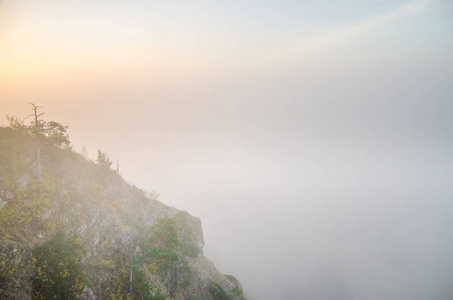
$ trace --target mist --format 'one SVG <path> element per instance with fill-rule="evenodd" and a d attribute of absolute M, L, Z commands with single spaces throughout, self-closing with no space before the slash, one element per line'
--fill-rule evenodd
<path fill-rule="evenodd" d="M 74 151 L 80 151 L 84 145 L 93 160 L 98 149 L 105 150 L 113 161 L 119 160 L 120 173 L 127 181 L 141 188 L 159 193 L 159 200 L 201 218 L 205 241 L 204 253 L 224 274 L 232 274 L 240 280 L 248 299 L 452 299 L 453 253 L 453 129 L 451 122 L 453 107 L 453 6 L 447 1 L 377 1 L 374 5 L 341 1 L 336 4 L 310 1 L 263 4 L 252 2 L 223 5 L 197 1 L 192 7 L 181 3 L 181 9 L 133 1 L 128 5 L 117 2 L 111 8 L 101 1 L 94 7 L 84 1 L 80 6 L 57 4 L 53 14 L 39 11 L 51 2 L 40 6 L 29 1 L 2 1 L 0 5 L 0 16 L 6 16 L 0 38 L 5 46 L 0 59 L 9 69 L 0 71 L 4 84 L 0 89 L 0 111 L 23 117 L 29 114 L 28 101 L 42 106 L 47 119 L 67 124 Z M 39 37 L 48 42 L 47 47 L 28 53 L 26 45 L 42 44 L 29 37 L 34 27 Z M 91 20 L 92 31 L 82 26 L 71 34 L 82 20 Z M 19 21 L 30 15 L 35 17 L 28 23 L 19 27 Z M 114 24 L 124 30 L 114 34 L 107 24 Z M 59 21 L 62 27 L 49 32 L 45 29 Z M 31 71 L 21 67 L 29 62 L 35 63 Z M 100 8 L 99 20 L 92 19 L 95 10 Z M 52 17 L 48 24 L 43 21 L 48 14 Z"/>

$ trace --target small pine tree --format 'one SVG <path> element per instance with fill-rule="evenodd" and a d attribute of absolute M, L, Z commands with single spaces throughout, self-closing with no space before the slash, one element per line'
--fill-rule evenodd
<path fill-rule="evenodd" d="M 107 168 L 110 169 L 113 162 L 111 161 L 110 160 L 108 156 L 105 152 L 101 152 L 99 149 L 97 152 L 97 156 L 96 163 L 99 165 Z"/>

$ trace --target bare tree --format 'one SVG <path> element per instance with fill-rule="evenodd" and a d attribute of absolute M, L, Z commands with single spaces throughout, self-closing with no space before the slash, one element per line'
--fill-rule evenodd
<path fill-rule="evenodd" d="M 35 119 L 34 124 L 35 125 L 34 132 L 36 140 L 36 152 L 37 162 L 38 178 L 41 178 L 41 171 L 40 152 L 40 146 L 39 135 L 40 137 L 39 127 L 40 121 L 37 119 L 45 113 L 42 113 L 38 114 L 38 108 L 42 108 L 40 106 L 36 106 L 35 104 L 30 102 L 30 104 L 34 107 L 31 109 L 35 112 L 26 117 L 34 116 Z"/>

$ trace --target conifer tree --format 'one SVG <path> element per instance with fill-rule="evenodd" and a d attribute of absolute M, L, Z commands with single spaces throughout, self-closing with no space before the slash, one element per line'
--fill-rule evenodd
<path fill-rule="evenodd" d="M 111 161 L 110 160 L 108 156 L 105 152 L 101 152 L 101 150 L 98 150 L 97 152 L 97 156 L 96 163 L 101 166 L 103 166 L 109 169 L 110 169 L 113 162 Z"/>

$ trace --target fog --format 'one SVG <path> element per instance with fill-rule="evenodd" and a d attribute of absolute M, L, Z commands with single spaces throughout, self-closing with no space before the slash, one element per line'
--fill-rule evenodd
<path fill-rule="evenodd" d="M 453 129 L 451 122 L 453 107 L 453 5 L 448 1 L 375 1 L 366 4 L 355 1 L 288 1 L 263 3 L 252 1 L 224 5 L 197 1 L 192 4 L 151 4 L 139 1 L 105 3 L 44 1 L 40 4 L 24 1 L 0 1 L 0 61 L 4 67 L 0 72 L 0 112 L 25 117 L 30 113 L 28 101 L 43 106 L 44 118 L 67 124 L 74 150 L 79 151 L 85 146 L 93 160 L 98 149 L 105 150 L 111 159 L 119 162 L 120 172 L 127 181 L 141 188 L 158 192 L 162 202 L 201 218 L 205 239 L 204 252 L 224 274 L 232 274 L 240 280 L 248 299 L 453 299 L 453 251 Z"/>

